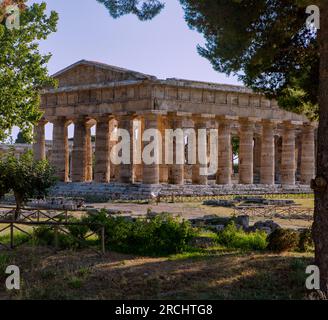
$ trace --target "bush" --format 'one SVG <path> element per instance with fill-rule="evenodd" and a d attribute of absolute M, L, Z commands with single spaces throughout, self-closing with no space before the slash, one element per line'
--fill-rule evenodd
<path fill-rule="evenodd" d="M 84 223 L 86 224 L 75 225 L 71 225 L 67 226 L 67 228 L 70 234 L 74 237 L 83 240 L 86 235 L 89 231 L 90 229 L 84 219 L 71 218 L 70 217 L 69 222 L 74 223 Z"/>
<path fill-rule="evenodd" d="M 268 238 L 268 249 L 275 252 L 279 252 L 290 251 L 294 250 L 298 247 L 300 239 L 299 234 L 295 231 L 287 229 L 276 229 Z"/>
<path fill-rule="evenodd" d="M 305 229 L 301 231 L 299 237 L 299 249 L 301 252 L 305 252 L 310 251 L 314 249 L 314 244 L 312 234 L 312 230 L 310 229 Z"/>
<path fill-rule="evenodd" d="M 247 233 L 241 229 L 237 228 L 234 222 L 230 222 L 226 227 L 226 228 L 218 233 L 217 240 L 218 243 L 225 246 L 229 248 L 241 249 L 246 250 L 262 250 L 266 249 L 267 245 L 267 237 L 266 233 L 262 231 L 258 231 L 249 233 Z"/>
<path fill-rule="evenodd" d="M 57 245 L 59 249 L 75 249 L 79 248 L 84 247 L 84 243 L 79 241 L 75 238 L 83 239 L 78 237 L 84 232 L 80 230 L 81 226 L 71 226 L 67 229 L 72 228 L 68 234 L 58 231 L 57 236 Z M 35 228 L 33 233 L 33 237 L 35 244 L 43 246 L 56 246 L 56 234 L 54 228 L 45 226 L 41 227 Z"/>
<path fill-rule="evenodd" d="M 96 214 L 90 214 L 88 221 L 93 224 L 95 223 L 103 225 L 105 229 L 105 233 L 106 243 L 108 247 L 117 251 L 128 253 L 132 253 L 144 255 L 158 256 L 179 253 L 184 251 L 188 246 L 188 242 L 194 237 L 195 233 L 189 222 L 182 221 L 167 214 L 159 215 L 151 219 L 137 219 L 133 221 L 127 219 L 123 217 L 116 217 L 108 216 L 104 210 Z M 93 227 L 96 232 L 97 227 Z"/>

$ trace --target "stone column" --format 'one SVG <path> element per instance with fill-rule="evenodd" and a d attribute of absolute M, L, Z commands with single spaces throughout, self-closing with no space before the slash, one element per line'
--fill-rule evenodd
<path fill-rule="evenodd" d="M 93 148 L 92 144 L 91 127 L 93 127 L 89 124 L 87 124 L 86 129 L 86 139 L 87 157 L 87 164 L 86 181 L 89 182 L 93 181 Z"/>
<path fill-rule="evenodd" d="M 143 161 L 143 183 L 146 184 L 159 184 L 160 182 L 160 163 L 162 159 L 158 159 L 157 163 L 149 164 L 145 164 Z M 160 133 L 161 123 L 161 116 L 156 114 L 150 114 L 152 113 L 148 114 L 144 114 L 144 124 L 143 128 L 144 130 L 153 129 L 157 129 Z M 152 142 L 147 142 L 143 141 L 143 146 L 145 147 Z M 157 153 L 161 154 L 160 149 Z M 158 145 L 157 147 L 159 148 L 162 146 Z"/>
<path fill-rule="evenodd" d="M 216 118 L 219 123 L 218 136 L 218 167 L 217 178 L 216 182 L 220 185 L 231 185 L 232 179 L 232 163 L 231 159 L 232 155 L 231 129 L 231 121 L 227 119 Z"/>
<path fill-rule="evenodd" d="M 206 175 L 201 175 L 200 172 L 201 168 L 206 171 L 208 165 L 200 164 L 199 157 L 199 153 L 207 154 L 207 146 L 209 145 L 208 141 L 203 141 L 203 143 L 199 144 L 199 130 L 206 130 L 207 128 L 207 119 L 196 116 L 193 120 L 194 122 L 194 127 L 196 135 L 196 164 L 192 166 L 192 183 L 194 184 L 203 185 L 207 185 L 208 183 L 208 176 Z"/>
<path fill-rule="evenodd" d="M 61 182 L 62 181 L 67 182 L 69 178 L 68 179 L 69 171 L 69 158 L 68 141 L 67 124 L 67 120 L 64 118 L 57 118 L 53 123 L 53 136 L 52 159 L 52 164 L 55 168 L 55 173 Z"/>
<path fill-rule="evenodd" d="M 275 124 L 270 121 L 262 121 L 262 130 L 261 153 L 261 159 L 260 180 L 261 184 L 274 185 L 275 183 L 275 145 L 274 130 Z"/>
<path fill-rule="evenodd" d="M 34 138 L 35 140 L 33 145 L 33 149 L 34 159 L 37 161 L 44 160 L 46 159 L 45 140 L 45 126 L 47 122 L 45 120 L 41 120 L 38 124 L 38 125 L 34 127 Z"/>
<path fill-rule="evenodd" d="M 117 142 L 111 140 L 111 137 L 114 136 L 115 129 L 117 128 L 118 122 L 117 124 L 117 119 L 113 117 L 109 122 L 109 150 L 113 150 L 112 149 L 115 145 Z M 118 181 L 119 175 L 119 168 L 120 166 L 110 162 L 110 180 L 113 181 Z"/>
<path fill-rule="evenodd" d="M 306 185 L 310 185 L 311 181 L 315 176 L 315 127 L 310 124 L 303 125 L 302 134 L 302 140 L 301 163 L 301 183 Z"/>
<path fill-rule="evenodd" d="M 160 183 L 167 184 L 169 180 L 169 166 L 165 163 L 164 158 L 165 160 L 165 132 L 168 126 L 168 120 L 166 116 L 162 116 L 161 118 L 160 129 L 162 137 L 162 163 L 160 166 Z"/>
<path fill-rule="evenodd" d="M 109 122 L 110 120 L 108 116 L 97 118 L 96 133 L 95 159 L 95 182 L 100 183 L 110 183 L 110 124 Z"/>
<path fill-rule="evenodd" d="M 87 131 L 86 122 L 84 118 L 79 118 L 74 121 L 75 128 L 74 131 L 74 142 L 72 154 L 72 182 L 85 182 L 87 177 Z"/>
<path fill-rule="evenodd" d="M 134 183 L 135 181 L 135 176 L 133 160 L 134 142 L 133 124 L 134 116 L 130 115 L 123 115 L 117 117 L 118 124 L 118 128 L 120 129 L 124 129 L 128 131 L 130 135 L 130 163 L 128 164 L 120 164 L 119 175 L 119 179 L 118 179 L 120 183 Z"/>
<path fill-rule="evenodd" d="M 254 183 L 259 183 L 260 183 L 261 167 L 261 158 L 262 140 L 261 136 L 255 136 L 254 141 Z M 256 178 L 256 182 L 255 181 Z"/>
<path fill-rule="evenodd" d="M 284 185 L 295 185 L 296 162 L 295 159 L 295 130 L 293 126 L 290 122 L 285 122 L 284 127 L 282 141 L 282 149 L 281 172 L 281 183 Z"/>
<path fill-rule="evenodd" d="M 184 183 L 184 168 L 185 164 L 180 164 L 184 162 L 185 158 L 185 144 L 184 139 L 176 139 L 176 137 L 173 141 L 173 164 L 171 165 L 169 177 L 169 183 L 172 184 L 179 185 L 183 185 Z M 173 130 L 182 129 L 183 131 L 183 118 L 178 116 L 179 115 L 170 115 L 170 126 Z M 177 149 L 179 150 L 183 150 L 183 152 L 178 154 Z"/>
<path fill-rule="evenodd" d="M 254 123 L 246 119 L 241 119 L 240 124 L 240 137 L 239 160 L 239 184 L 253 184 L 253 152 L 254 140 L 253 142 L 254 136 Z"/>

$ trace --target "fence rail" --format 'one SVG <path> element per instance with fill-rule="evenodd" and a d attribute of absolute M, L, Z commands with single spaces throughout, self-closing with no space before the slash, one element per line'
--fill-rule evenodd
<path fill-rule="evenodd" d="M 100 253 L 104 254 L 106 249 L 105 246 L 105 233 L 104 226 L 100 224 L 89 224 L 81 222 L 73 222 L 68 219 L 70 218 L 68 211 L 42 210 L 38 209 L 30 210 L 24 209 L 21 213 L 20 220 L 13 220 L 15 209 L 12 209 L 7 211 L 0 211 L 0 234 L 9 233 L 10 238 L 9 245 L 0 242 L 0 247 L 3 247 L 7 249 L 14 249 L 32 239 L 33 239 L 33 231 L 29 233 L 29 230 L 24 230 L 23 227 L 39 227 L 43 226 L 48 227 L 54 231 L 54 246 L 57 251 L 59 247 L 59 241 L 58 237 L 60 232 L 64 234 L 69 234 L 78 244 L 87 244 L 87 241 L 91 236 L 96 235 L 100 238 Z M 96 231 L 91 231 L 83 237 L 75 237 L 66 229 L 71 226 L 87 226 Z M 15 230 L 27 236 L 27 240 L 19 244 L 15 244 Z"/>

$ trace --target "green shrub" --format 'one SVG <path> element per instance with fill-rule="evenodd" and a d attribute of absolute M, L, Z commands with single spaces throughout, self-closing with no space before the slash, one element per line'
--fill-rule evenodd
<path fill-rule="evenodd" d="M 268 248 L 270 250 L 276 252 L 292 251 L 297 248 L 299 244 L 300 238 L 298 233 L 292 230 L 286 229 L 280 229 L 280 228 L 274 231 L 268 238 L 268 243 L 269 241 Z"/>
<path fill-rule="evenodd" d="M 87 224 L 71 225 L 67 226 L 67 229 L 72 236 L 79 239 L 84 239 L 84 238 L 89 231 L 90 229 L 88 225 Z M 85 220 L 83 219 L 71 218 L 70 217 L 69 222 L 74 223 L 85 223 Z"/>
<path fill-rule="evenodd" d="M 312 234 L 312 230 L 310 229 L 305 229 L 301 231 L 299 237 L 299 244 L 298 246 L 300 251 L 303 252 L 312 251 L 314 248 L 314 244 Z"/>
<path fill-rule="evenodd" d="M 247 233 L 241 229 L 237 228 L 234 222 L 230 222 L 225 228 L 225 229 L 219 232 L 217 236 L 217 243 L 223 245 L 229 248 L 233 248 L 247 250 L 262 250 L 266 249 L 267 245 L 267 236 L 265 232 L 259 231 Z"/>
<path fill-rule="evenodd" d="M 183 252 L 188 247 L 188 243 L 195 234 L 195 233 L 189 222 L 182 221 L 167 214 L 159 215 L 149 220 L 143 219 L 137 219 L 133 221 L 127 219 L 123 217 L 116 217 L 108 216 L 105 211 L 101 211 L 97 214 L 90 214 L 88 221 L 93 224 L 95 223 L 103 225 L 105 229 L 105 233 L 106 243 L 108 247 L 117 251 L 128 253 L 132 253 L 144 255 L 165 255 Z M 93 227 L 93 231 L 97 231 L 97 227 Z"/>
<path fill-rule="evenodd" d="M 33 237 L 35 244 L 43 246 L 53 246 L 57 245 L 59 249 L 74 249 L 82 247 L 84 247 L 83 243 L 78 241 L 77 240 L 73 235 L 64 233 L 60 231 L 57 231 L 57 244 L 56 241 L 56 233 L 54 229 L 55 228 L 45 226 L 34 228 Z"/>

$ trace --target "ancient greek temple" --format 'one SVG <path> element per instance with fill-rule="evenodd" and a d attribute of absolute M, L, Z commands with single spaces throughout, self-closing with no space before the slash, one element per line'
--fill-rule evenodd
<path fill-rule="evenodd" d="M 316 124 L 311 122 L 304 116 L 282 110 L 274 100 L 269 100 L 245 87 L 175 79 L 160 80 L 152 76 L 100 63 L 82 60 L 55 74 L 59 84 L 57 88 L 45 90 L 42 94 L 41 105 L 44 116 L 35 130 L 34 154 L 36 159 L 45 159 L 45 125 L 49 122 L 53 124 L 53 145 L 50 159 L 60 180 L 67 183 L 91 183 L 104 184 L 115 183 L 153 185 L 193 185 L 202 186 L 210 184 L 228 186 L 233 184 L 242 185 L 308 185 L 315 174 L 315 146 Z M 141 139 L 143 131 L 150 128 L 158 129 L 161 133 L 168 128 L 218 129 L 218 169 L 216 175 L 208 176 L 199 174 L 199 162 L 193 165 L 183 164 L 111 164 L 110 153 L 114 143 L 110 139 L 110 133 L 116 128 L 123 128 L 132 133 L 139 130 L 136 139 Z M 239 161 L 238 172 L 234 172 L 234 163 L 232 155 L 232 138 L 237 139 L 239 144 Z M 74 123 L 73 151 L 69 152 L 68 127 Z M 91 128 L 95 126 L 95 138 L 92 139 Z M 131 143 L 131 158 L 135 149 Z"/>

